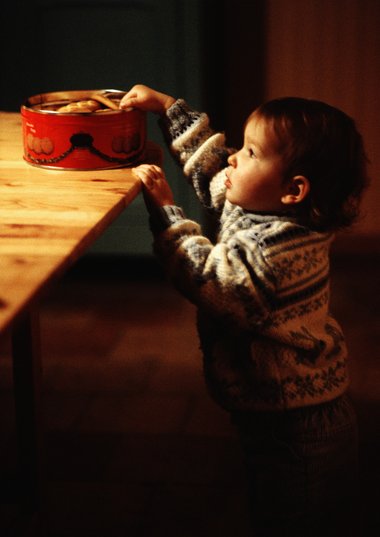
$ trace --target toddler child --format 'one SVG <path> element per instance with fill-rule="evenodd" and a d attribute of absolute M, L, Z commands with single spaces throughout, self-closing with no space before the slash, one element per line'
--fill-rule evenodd
<path fill-rule="evenodd" d="M 207 115 L 192 110 L 187 103 L 142 85 L 136 85 L 122 98 L 121 108 L 135 107 L 156 113 L 170 148 L 203 205 L 219 219 L 220 225 L 215 245 L 203 234 L 199 225 L 185 216 L 183 210 L 176 205 L 162 169 L 153 165 L 141 165 L 133 171 L 142 181 L 154 239 L 154 249 L 176 287 L 197 306 L 199 335 L 204 358 L 204 374 L 210 394 L 231 416 L 240 436 L 245 455 L 250 492 L 250 505 L 255 537 L 320 537 L 358 535 L 351 519 L 355 512 L 357 431 L 355 414 L 348 397 L 347 351 L 341 328 L 329 311 L 329 249 L 336 230 L 351 224 L 357 215 L 361 194 L 366 182 L 366 159 L 361 138 L 352 119 L 337 109 L 319 101 L 296 98 L 283 98 L 270 101 L 257 108 L 246 120 L 243 146 L 237 153 L 226 147 L 224 134 L 213 132 Z"/>

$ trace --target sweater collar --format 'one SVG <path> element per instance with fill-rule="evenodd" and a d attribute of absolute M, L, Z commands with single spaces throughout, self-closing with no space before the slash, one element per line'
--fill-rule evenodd
<path fill-rule="evenodd" d="M 252 221 L 256 223 L 267 223 L 277 221 L 297 223 L 297 218 L 290 214 L 286 213 L 266 213 L 249 211 L 242 209 L 241 210 L 242 215 L 248 215 Z"/>

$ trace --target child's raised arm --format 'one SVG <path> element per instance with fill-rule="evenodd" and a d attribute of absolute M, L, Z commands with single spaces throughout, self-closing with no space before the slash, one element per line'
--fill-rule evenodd
<path fill-rule="evenodd" d="M 135 86 L 125 94 L 120 103 L 120 108 L 125 109 L 133 107 L 146 111 L 155 113 L 161 115 L 165 114 L 166 110 L 174 103 L 176 99 L 166 94 L 157 91 L 147 86 L 139 84 Z"/>
<path fill-rule="evenodd" d="M 225 199 L 225 176 L 223 171 L 227 166 L 227 160 L 232 151 L 226 147 L 224 134 L 215 132 L 210 126 L 207 114 L 192 110 L 183 99 L 178 99 L 144 85 L 139 84 L 132 87 L 123 97 L 119 108 L 126 109 L 133 107 L 160 115 L 159 123 L 173 158 L 182 166 L 185 175 L 193 187 L 202 205 L 210 210 L 222 211 Z"/>

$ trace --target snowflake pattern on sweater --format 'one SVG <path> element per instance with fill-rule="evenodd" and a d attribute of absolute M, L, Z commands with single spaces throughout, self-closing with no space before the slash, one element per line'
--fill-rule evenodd
<path fill-rule="evenodd" d="M 233 151 L 226 147 L 224 135 L 212 131 L 207 115 L 191 110 L 185 101 L 177 100 L 160 123 L 173 155 L 178 161 L 202 204 L 220 218 L 220 227 L 216 245 L 203 235 L 199 224 L 186 218 L 180 207 L 164 206 L 150 221 L 155 238 L 154 248 L 176 287 L 198 307 L 198 329 L 204 357 L 204 374 L 210 393 L 221 406 L 230 411 L 275 411 L 321 403 L 334 399 L 346 390 L 348 383 L 346 346 L 341 329 L 329 312 L 329 250 L 333 235 L 313 231 L 297 223 L 296 219 L 285 215 L 258 214 L 244 210 L 226 200 L 224 182 L 228 156 Z"/>

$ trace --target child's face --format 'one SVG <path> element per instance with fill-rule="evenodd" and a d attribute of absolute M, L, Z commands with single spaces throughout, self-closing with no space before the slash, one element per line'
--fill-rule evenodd
<path fill-rule="evenodd" d="M 284 177 L 284 166 L 281 156 L 278 151 L 274 134 L 263 119 L 257 118 L 252 114 L 247 122 L 244 134 L 244 145 L 238 152 L 230 156 L 228 160 L 229 166 L 226 173 L 226 198 L 232 203 L 238 205 L 244 209 L 261 212 L 281 212 L 286 208 L 281 200 L 285 192 Z"/>

